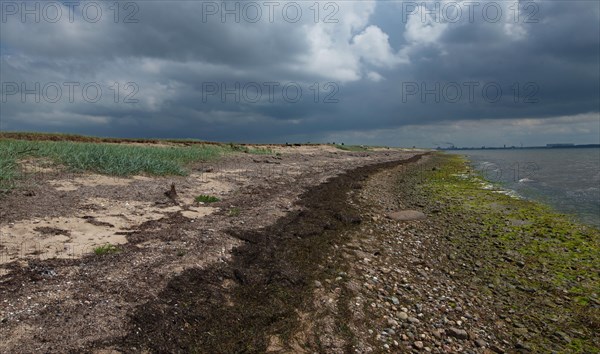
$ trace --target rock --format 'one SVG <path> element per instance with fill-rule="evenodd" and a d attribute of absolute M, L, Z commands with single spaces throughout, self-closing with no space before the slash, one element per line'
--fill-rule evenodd
<path fill-rule="evenodd" d="M 441 339 L 443 334 L 444 334 L 444 330 L 442 329 L 438 329 L 433 331 L 433 336 L 438 339 Z"/>
<path fill-rule="evenodd" d="M 417 349 L 423 349 L 424 347 L 424 345 L 422 341 L 415 341 L 413 344 L 413 346 Z"/>
<path fill-rule="evenodd" d="M 525 328 L 525 324 L 524 326 L 521 322 L 515 321 L 514 320 L 513 324 L 515 327 L 520 328 Z"/>
<path fill-rule="evenodd" d="M 490 349 L 494 352 L 499 354 L 503 354 L 506 352 L 503 349 L 495 345 L 491 345 L 493 346 L 490 346 Z"/>
<path fill-rule="evenodd" d="M 393 296 L 393 297 L 390 298 L 390 299 L 394 305 L 399 305 L 400 303 L 398 298 Z"/>
<path fill-rule="evenodd" d="M 408 319 L 409 316 L 408 315 L 406 312 L 400 312 L 398 315 L 398 317 L 399 319 L 404 321 Z"/>
<path fill-rule="evenodd" d="M 530 346 L 526 343 L 522 342 L 517 342 L 515 346 L 516 349 L 522 349 L 520 350 L 530 351 L 532 350 Z"/>
<path fill-rule="evenodd" d="M 475 342 L 476 346 L 479 347 L 483 348 L 486 347 L 486 343 L 487 344 L 484 340 L 480 339 L 477 339 Z"/>
<path fill-rule="evenodd" d="M 565 343 L 571 343 L 571 338 L 565 333 L 560 331 L 556 331 L 555 334 L 558 338 L 562 339 Z"/>
<path fill-rule="evenodd" d="M 408 321 L 412 323 L 416 324 L 420 323 L 420 320 L 414 317 L 408 317 Z"/>
<path fill-rule="evenodd" d="M 468 337 L 468 333 L 464 330 L 453 327 L 451 327 L 446 331 L 448 335 L 459 339 L 467 339 Z"/>
<path fill-rule="evenodd" d="M 527 328 L 521 327 L 518 328 L 516 328 L 515 327 L 514 332 L 517 334 L 522 336 L 527 334 L 528 332 Z"/>
<path fill-rule="evenodd" d="M 317 288 L 321 288 L 322 287 L 322 283 L 320 281 L 316 280 L 315 281 L 314 283 Z"/>
<path fill-rule="evenodd" d="M 393 326 L 393 327 L 398 326 L 398 322 L 395 320 L 391 318 L 390 317 L 387 321 L 388 325 Z"/>

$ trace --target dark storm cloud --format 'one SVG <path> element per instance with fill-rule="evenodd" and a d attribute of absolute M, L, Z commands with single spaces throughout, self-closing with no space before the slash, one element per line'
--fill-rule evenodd
<path fill-rule="evenodd" d="M 3 91 L 0 129 L 61 131 L 121 136 L 192 137 L 230 141 L 326 140 L 337 137 L 394 145 L 411 139 L 406 127 L 444 125 L 452 121 L 484 128 L 481 119 L 512 120 L 539 119 L 542 123 L 519 125 L 550 138 L 577 142 L 590 137 L 600 122 L 599 112 L 600 4 L 586 1 L 521 2 L 519 20 L 514 19 L 515 2 L 481 2 L 470 19 L 463 2 L 429 2 L 430 8 L 454 6 L 464 10 L 457 22 L 433 21 L 418 14 L 420 2 L 322 2 L 318 13 L 309 7 L 314 3 L 299 3 L 303 13 L 298 19 L 281 14 L 286 2 L 279 3 L 270 20 L 263 2 L 254 2 L 263 12 L 259 21 L 229 14 L 222 23 L 221 13 L 212 14 L 219 2 L 163 1 L 121 2 L 118 15 L 110 3 L 80 2 L 78 10 L 89 4 L 100 4 L 104 16 L 97 22 L 87 21 L 77 9 L 71 22 L 65 15 L 57 22 L 23 19 L 3 2 L 0 40 Z M 40 83 L 42 98 L 37 104 L 34 94 L 14 92 L 14 82 L 30 90 Z M 496 23 L 481 14 L 487 3 L 503 12 Z M 47 83 L 56 83 L 62 90 L 62 98 L 53 103 L 44 99 L 53 92 Z M 477 143 L 477 134 L 455 132 L 454 139 Z M 102 88 L 102 97 L 96 102 L 89 102 L 97 86 Z M 76 82 L 72 101 L 65 83 Z M 495 128 L 500 138 L 515 131 Z M 578 130 L 568 129 L 569 119 L 577 121 Z M 555 128 L 558 121 L 566 127 L 562 130 Z M 85 85 L 92 86 L 87 93 L 81 92 Z"/>

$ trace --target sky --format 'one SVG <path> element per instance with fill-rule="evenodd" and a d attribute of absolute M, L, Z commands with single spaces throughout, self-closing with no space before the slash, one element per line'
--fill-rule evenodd
<path fill-rule="evenodd" d="M 428 147 L 453 145 L 462 146 L 543 145 L 549 143 L 600 143 L 600 1 L 236 1 L 0 1 L 0 130 L 58 132 L 123 137 L 194 138 L 213 141 L 262 143 L 309 142 Z"/>

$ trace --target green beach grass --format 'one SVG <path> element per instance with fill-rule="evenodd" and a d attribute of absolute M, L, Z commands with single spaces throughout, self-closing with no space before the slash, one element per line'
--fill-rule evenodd
<path fill-rule="evenodd" d="M 226 146 L 216 145 L 168 146 L 139 146 L 127 144 L 92 143 L 61 141 L 34 141 L 5 139 L 0 141 L 0 188 L 9 188 L 19 176 L 17 160 L 28 158 L 46 158 L 75 172 L 91 172 L 116 176 L 127 176 L 143 174 L 160 176 L 167 175 L 184 175 L 188 173 L 186 166 L 194 162 L 213 160 L 233 150 Z"/>

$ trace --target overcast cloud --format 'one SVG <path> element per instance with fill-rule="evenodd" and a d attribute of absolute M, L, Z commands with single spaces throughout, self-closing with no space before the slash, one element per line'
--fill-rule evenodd
<path fill-rule="evenodd" d="M 2 97 L 0 103 L 0 129 L 65 132 L 124 137 L 187 137 L 223 141 L 265 142 L 308 141 L 378 144 L 431 147 L 443 141 L 462 145 L 531 145 L 557 142 L 600 143 L 600 3 L 596 1 L 531 1 L 427 2 L 427 14 L 421 2 L 395 1 L 323 1 L 319 2 L 261 1 L 123 1 L 118 3 L 99 1 L 64 2 L 52 1 L 15 2 L 2 0 L 0 34 Z"/>

